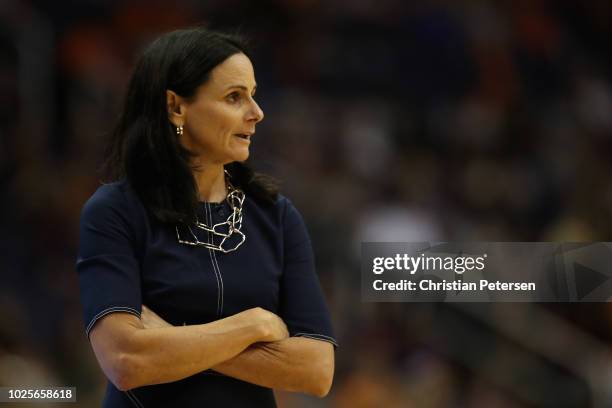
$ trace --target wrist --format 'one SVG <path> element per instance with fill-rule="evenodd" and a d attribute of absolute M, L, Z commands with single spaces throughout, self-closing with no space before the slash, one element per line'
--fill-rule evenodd
<path fill-rule="evenodd" d="M 247 329 L 252 333 L 254 341 L 255 342 L 263 341 L 271 335 L 271 330 L 265 319 L 261 319 L 260 308 L 251 308 L 253 309 L 246 310 L 233 316 L 236 320 L 236 327 Z"/>

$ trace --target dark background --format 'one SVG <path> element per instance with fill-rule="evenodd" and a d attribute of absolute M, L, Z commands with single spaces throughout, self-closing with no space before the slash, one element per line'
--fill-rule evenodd
<path fill-rule="evenodd" d="M 195 23 L 207 23 L 211 28 L 241 32 L 253 40 L 258 100 L 266 115 L 255 136 L 252 155 L 254 166 L 283 180 L 283 191 L 303 213 L 313 239 L 320 278 L 328 298 L 339 341 L 335 382 L 331 394 L 324 401 L 295 394 L 279 394 L 280 406 L 387 407 L 595 407 L 612 406 L 612 310 L 608 304 L 362 304 L 359 289 L 359 242 L 369 241 L 612 241 L 612 163 L 612 2 L 567 0 L 457 1 L 344 0 L 210 1 L 1 1 L 0 10 L 0 386 L 61 385 L 78 387 L 79 407 L 98 406 L 105 382 L 84 334 L 74 265 L 80 207 L 99 185 L 98 169 L 106 137 L 121 108 L 123 94 L 138 51 L 161 32 Z"/>

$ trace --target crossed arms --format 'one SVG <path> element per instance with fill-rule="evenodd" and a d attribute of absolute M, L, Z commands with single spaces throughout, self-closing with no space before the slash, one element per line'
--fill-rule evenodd
<path fill-rule="evenodd" d="M 102 369 L 111 382 L 120 390 L 127 390 L 142 386 L 177 381 L 211 368 L 228 376 L 265 387 L 289 391 L 302 392 L 320 397 L 326 396 L 331 387 L 334 370 L 334 352 L 332 344 L 324 341 L 300 337 L 289 337 L 285 324 L 277 315 L 260 308 L 253 308 L 229 317 L 205 324 L 173 327 L 149 309 L 144 306 L 140 317 L 127 313 L 112 313 L 99 320 L 90 333 L 92 347 Z"/>

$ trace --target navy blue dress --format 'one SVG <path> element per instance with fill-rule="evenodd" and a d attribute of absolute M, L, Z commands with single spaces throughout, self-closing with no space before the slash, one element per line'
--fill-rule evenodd
<path fill-rule="evenodd" d="M 315 271 L 310 240 L 301 216 L 289 200 L 281 195 L 274 205 L 263 205 L 248 197 L 244 201 L 242 230 L 246 235 L 246 242 L 235 251 L 227 254 L 201 247 L 178 244 L 175 226 L 162 224 L 150 218 L 142 203 L 125 180 L 101 186 L 84 206 L 81 215 L 80 240 L 77 268 L 87 337 L 98 320 L 110 313 L 125 312 L 139 316 L 143 303 L 173 325 L 188 325 L 208 323 L 254 307 L 260 307 L 278 314 L 286 324 L 291 336 L 301 336 L 329 342 L 336 346 L 329 315 Z M 176 382 L 142 387 L 123 392 L 108 381 L 103 407 L 157 407 L 276 406 L 272 390 L 239 380 L 208 370 Z M 199 216 L 209 225 L 226 220 L 230 212 L 229 203 L 200 203 Z M 190 238 L 189 232 L 180 230 L 182 239 Z M 207 232 L 203 231 L 204 237 L 198 232 L 199 241 L 205 241 Z"/>

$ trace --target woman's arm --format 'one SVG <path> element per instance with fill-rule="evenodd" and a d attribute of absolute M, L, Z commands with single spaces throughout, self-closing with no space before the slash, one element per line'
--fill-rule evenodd
<path fill-rule="evenodd" d="M 203 371 L 234 357 L 255 342 L 280 340 L 287 337 L 287 330 L 282 320 L 272 313 L 259 308 L 254 308 L 208 324 L 187 326 L 146 328 L 142 320 L 132 314 L 122 313 L 112 313 L 98 321 L 90 333 L 91 342 L 96 356 L 103 370 L 111 382 L 122 391 L 142 386 L 176 381 Z"/>
<path fill-rule="evenodd" d="M 212 369 L 229 376 L 258 385 L 281 390 L 307 393 L 319 397 L 325 397 L 331 388 L 334 372 L 334 351 L 331 343 L 323 341 L 300 337 L 292 337 L 283 340 L 262 344 L 256 344 L 252 345 L 235 357 L 212 367 Z"/>
<path fill-rule="evenodd" d="M 274 342 L 253 344 L 236 356 L 212 367 L 216 371 L 238 379 L 262 386 L 288 391 L 303 392 L 320 397 L 326 396 L 331 387 L 334 371 L 334 352 L 332 344 L 322 341 L 300 337 L 293 337 Z M 141 317 L 144 328 L 154 328 L 173 327 L 144 305 Z"/>

